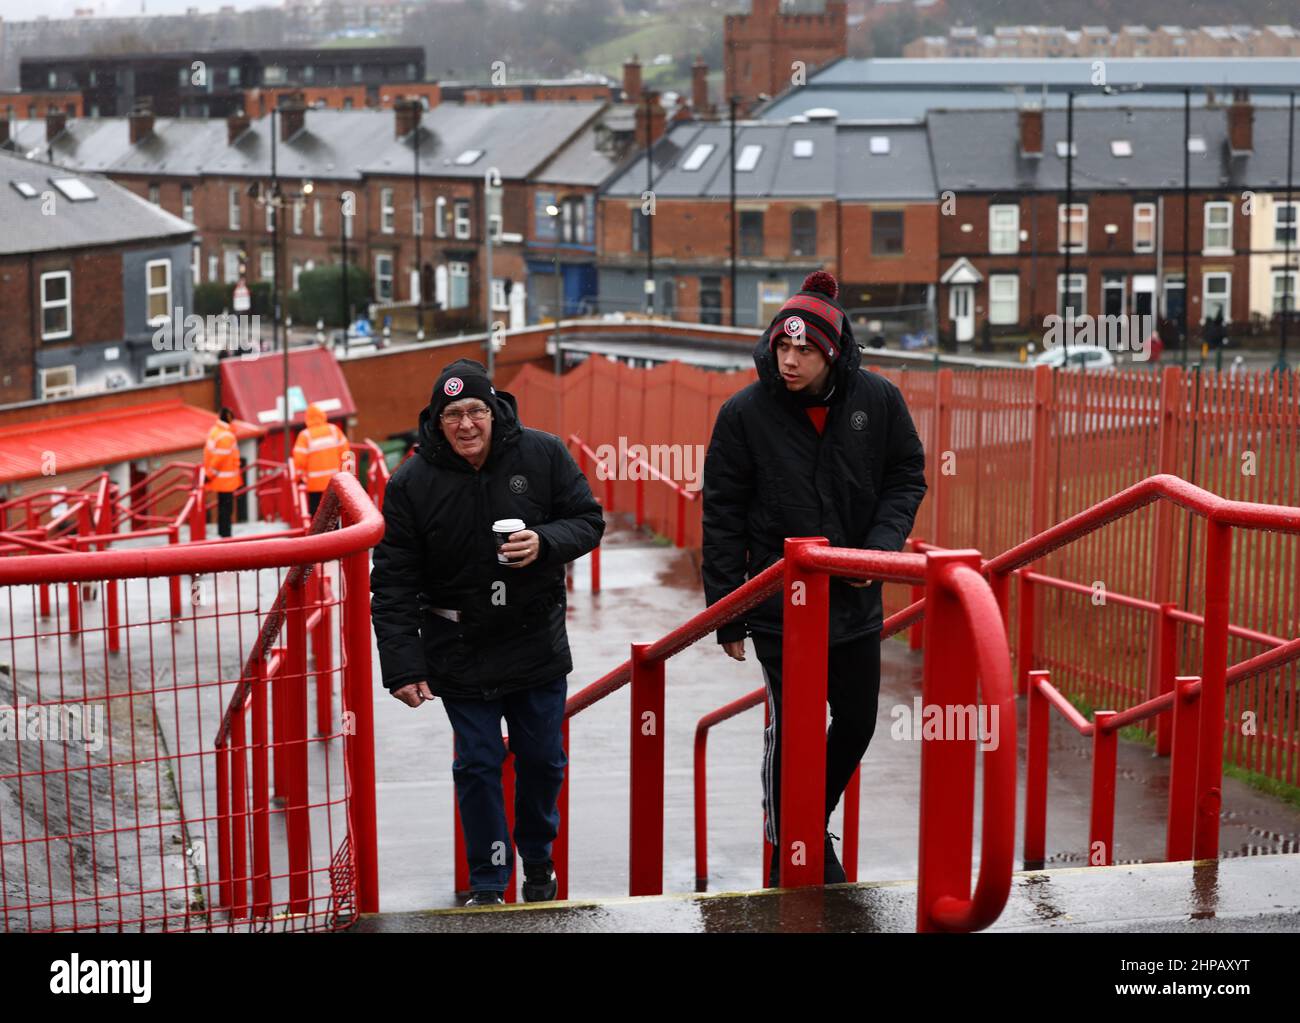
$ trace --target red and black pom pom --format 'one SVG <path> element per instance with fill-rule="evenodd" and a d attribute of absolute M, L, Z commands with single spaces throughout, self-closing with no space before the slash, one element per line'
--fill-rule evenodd
<path fill-rule="evenodd" d="M 818 270 L 810 273 L 805 279 L 801 290 L 819 292 L 834 300 L 838 293 L 838 284 L 833 275 L 826 271 Z"/>

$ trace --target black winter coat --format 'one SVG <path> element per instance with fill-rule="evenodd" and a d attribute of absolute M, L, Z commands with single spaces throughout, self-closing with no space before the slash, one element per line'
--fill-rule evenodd
<path fill-rule="evenodd" d="M 783 557 L 785 537 L 826 536 L 832 546 L 895 551 L 902 550 L 926 489 L 923 450 L 900 390 L 885 378 L 861 369 L 858 345 L 848 335 L 832 370 L 833 386 L 823 434 L 819 435 L 805 409 L 786 389 L 769 345 L 770 327 L 754 348 L 759 379 L 728 399 L 719 411 L 704 466 L 702 574 L 707 602 L 712 604 Z M 829 639 L 833 646 L 879 630 L 882 624 L 881 583 L 859 588 L 831 577 Z M 782 596 L 779 592 L 740 620 L 717 630 L 719 644 L 738 640 L 753 632 L 782 632 Z"/>
<path fill-rule="evenodd" d="M 489 457 L 478 472 L 452 449 L 426 406 L 420 416 L 418 451 L 393 473 L 384 497 L 385 536 L 375 550 L 371 576 L 372 618 L 378 642 L 383 682 L 390 691 L 425 679 L 435 696 L 490 699 L 564 676 L 573 669 L 565 626 L 565 564 L 594 549 L 604 532 L 604 518 L 586 479 L 558 436 L 520 426 L 514 396 L 498 390 L 492 402 L 494 415 Z M 520 518 L 541 537 L 540 556 L 525 568 L 511 568 L 498 563 L 491 523 L 501 518 Z M 462 611 L 460 623 L 432 613 L 429 607 Z"/>

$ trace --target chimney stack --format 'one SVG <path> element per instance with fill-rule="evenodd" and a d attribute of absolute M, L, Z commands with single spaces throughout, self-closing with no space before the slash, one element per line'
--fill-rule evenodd
<path fill-rule="evenodd" d="M 395 134 L 398 139 L 407 137 L 419 127 L 422 119 L 423 105 L 418 99 L 407 97 L 397 99 L 394 103 L 395 121 Z"/>
<path fill-rule="evenodd" d="M 250 119 L 244 111 L 236 111 L 227 116 L 228 138 L 228 145 L 233 145 L 236 141 L 250 126 Z"/>
<path fill-rule="evenodd" d="M 67 118 L 66 113 L 51 106 L 46 112 L 46 142 L 52 141 L 65 130 Z"/>
<path fill-rule="evenodd" d="M 0 149 L 6 148 L 10 141 L 10 122 L 7 116 L 0 117 Z"/>
<path fill-rule="evenodd" d="M 635 53 L 632 58 L 623 64 L 623 82 L 624 102 L 635 103 L 640 102 L 642 91 L 642 74 L 641 65 Z"/>
<path fill-rule="evenodd" d="M 1233 155 L 1249 153 L 1253 150 L 1253 108 L 1247 90 L 1238 89 L 1233 92 L 1233 100 L 1228 112 L 1230 150 Z"/>
<path fill-rule="evenodd" d="M 709 98 L 707 76 L 708 68 L 702 57 L 697 57 L 692 66 L 692 104 L 696 117 L 702 117 L 709 109 Z"/>
<path fill-rule="evenodd" d="M 286 142 L 304 128 L 306 108 L 302 92 L 294 92 L 282 95 L 279 106 L 280 142 Z"/>
<path fill-rule="evenodd" d="M 1043 154 L 1043 112 L 1041 108 L 1035 107 L 1024 107 L 1019 112 L 1019 124 L 1020 152 L 1022 157 L 1034 157 L 1041 158 Z"/>
<path fill-rule="evenodd" d="M 657 91 L 647 90 L 642 95 L 642 100 L 636 105 L 635 126 L 635 137 L 632 143 L 638 148 L 643 148 L 646 144 L 647 107 L 649 107 L 650 144 L 653 145 L 664 133 L 666 121 L 666 114 Z"/>
<path fill-rule="evenodd" d="M 154 132 L 154 116 L 150 108 L 146 106 L 137 106 L 128 117 L 129 128 L 129 142 L 134 147 Z"/>

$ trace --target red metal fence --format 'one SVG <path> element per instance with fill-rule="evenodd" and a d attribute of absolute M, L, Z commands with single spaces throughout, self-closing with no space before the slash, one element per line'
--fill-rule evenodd
<path fill-rule="evenodd" d="M 383 533 L 382 519 L 354 477 L 342 472 L 333 480 L 309 529 L 293 528 L 262 537 L 98 550 L 122 534 L 78 534 L 79 550 L 0 557 L 0 696 L 16 741 L 0 743 L 0 788 L 18 798 L 0 802 L 0 915 L 5 930 L 303 930 L 345 926 L 357 912 L 377 910 L 368 553 Z M 53 601 L 44 609 L 38 592 L 53 581 Z"/>

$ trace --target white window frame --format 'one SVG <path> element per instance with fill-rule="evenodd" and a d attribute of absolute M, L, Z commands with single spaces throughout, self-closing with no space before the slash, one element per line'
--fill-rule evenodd
<path fill-rule="evenodd" d="M 72 320 L 72 294 L 71 271 L 62 270 L 42 273 L 38 282 L 39 294 L 41 338 L 44 342 L 69 338 L 73 335 Z M 65 329 L 53 332 L 45 332 L 45 311 L 52 308 L 63 308 L 66 313 L 66 324 Z M 46 282 L 54 278 L 62 278 L 66 283 L 64 300 L 51 302 L 46 300 Z"/>
<path fill-rule="evenodd" d="M 181 189 L 182 218 L 191 223 L 194 223 L 193 187 L 189 185 L 183 185 Z"/>
<path fill-rule="evenodd" d="M 322 237 L 324 229 L 323 210 L 321 201 L 318 197 L 313 200 L 313 235 Z"/>
<path fill-rule="evenodd" d="M 469 289 L 468 285 L 469 271 L 468 263 L 456 261 L 452 261 L 447 263 L 448 271 L 448 309 L 459 308 L 469 308 Z M 461 305 L 453 304 L 455 293 L 457 289 L 454 281 L 458 278 L 465 278 L 465 303 Z"/>
<path fill-rule="evenodd" d="M 214 253 L 210 253 L 208 257 L 208 282 L 217 282 L 220 278 L 220 257 Z"/>
<path fill-rule="evenodd" d="M 1232 275 L 1230 271 L 1212 271 L 1202 273 L 1202 321 L 1209 321 L 1209 307 L 1211 298 L 1208 286 L 1211 280 L 1223 281 L 1225 285 L 1222 295 L 1223 309 L 1223 320 L 1225 324 L 1231 321 L 1231 303 Z M 1217 295 L 1214 300 L 1218 301 Z"/>
<path fill-rule="evenodd" d="M 1019 237 L 1019 206 L 1014 204 L 999 204 L 989 206 L 989 253 L 994 254 L 1018 254 L 1020 244 Z M 1000 216 L 1006 218 L 1009 214 L 1010 224 L 1001 224 L 997 222 Z"/>
<path fill-rule="evenodd" d="M 41 395 L 43 400 L 53 400 L 74 396 L 76 389 L 76 365 L 67 365 L 55 367 L 40 368 Z M 49 375 L 66 372 L 71 374 L 71 383 L 55 388 L 49 388 L 46 382 Z"/>
<path fill-rule="evenodd" d="M 200 246 L 195 245 L 191 247 L 191 269 L 192 283 L 196 286 L 201 283 L 201 275 L 202 259 Z"/>
<path fill-rule="evenodd" d="M 395 300 L 395 256 L 390 252 L 375 253 L 374 267 L 375 271 L 376 300 L 390 302 Z M 386 261 L 388 268 L 388 273 L 382 273 L 380 267 Z M 387 289 L 383 284 L 386 280 Z M 383 294 L 386 289 L 387 295 Z"/>
<path fill-rule="evenodd" d="M 1232 222 L 1233 204 L 1229 201 L 1206 201 L 1204 205 L 1203 242 L 1203 254 L 1226 255 L 1233 253 L 1233 226 Z M 1226 232 L 1226 243 L 1221 245 L 1211 245 L 1211 231 Z M 1212 225 L 1212 214 L 1226 214 L 1226 221 Z"/>
<path fill-rule="evenodd" d="M 435 236 L 442 238 L 446 237 L 446 215 L 447 199 L 443 196 L 437 196 L 434 205 L 435 215 L 434 232 Z"/>
<path fill-rule="evenodd" d="M 1075 309 L 1074 314 L 1076 319 L 1087 315 L 1087 273 L 1072 273 L 1068 276 L 1075 281 L 1079 282 L 1079 288 L 1066 288 L 1066 275 L 1062 273 L 1057 273 L 1056 309 L 1064 320 L 1064 300 L 1066 295 L 1077 291 L 1080 295 L 1082 308 Z"/>
<path fill-rule="evenodd" d="M 231 186 L 228 191 L 228 230 L 241 230 L 242 213 L 240 189 L 236 186 Z"/>
<path fill-rule="evenodd" d="M 304 203 L 300 200 L 294 200 L 292 207 L 293 211 L 292 220 L 294 235 L 300 235 L 303 233 L 303 221 Z"/>
<path fill-rule="evenodd" d="M 471 220 L 469 210 L 469 202 L 465 200 L 456 200 L 453 204 L 454 226 L 454 238 L 459 239 L 469 239 L 471 235 Z"/>
<path fill-rule="evenodd" d="M 304 267 L 300 260 L 295 259 L 292 263 L 291 276 L 291 291 L 297 292 L 299 289 L 299 279 L 303 271 Z"/>
<path fill-rule="evenodd" d="M 222 275 L 223 283 L 236 283 L 240 280 L 239 259 L 239 250 L 233 246 L 223 248 L 222 259 Z"/>
<path fill-rule="evenodd" d="M 1127 314 L 1129 279 L 1116 271 L 1114 277 L 1108 277 L 1108 273 L 1103 273 L 1101 280 L 1101 304 L 1099 310 L 1101 316 L 1109 315 L 1106 310 L 1106 301 L 1108 292 L 1118 291 L 1120 296 L 1120 311 L 1117 315 L 1123 316 Z"/>
<path fill-rule="evenodd" d="M 491 284 L 491 306 L 493 311 L 509 311 L 509 305 L 505 289 L 506 279 L 493 277 Z"/>
<path fill-rule="evenodd" d="M 394 188 L 381 188 L 380 193 L 381 220 L 380 231 L 385 234 L 395 234 Z"/>
<path fill-rule="evenodd" d="M 1069 247 L 1069 251 L 1073 253 L 1083 253 L 1087 251 L 1088 222 L 1088 207 L 1086 203 L 1074 203 L 1069 207 L 1061 202 L 1058 206 L 1058 251 L 1062 253 L 1067 252 L 1067 244 L 1071 233 L 1070 228 L 1075 221 L 1081 225 L 1081 240 L 1077 246 Z"/>
<path fill-rule="evenodd" d="M 992 325 L 1011 325 L 1020 323 L 1019 309 L 1019 276 L 1015 274 L 990 274 L 989 279 L 988 304 L 988 319 Z M 1007 305 L 1012 306 L 1010 316 L 1004 311 L 998 312 L 1000 306 L 1004 310 Z M 1006 290 L 1007 294 L 999 295 L 995 294 L 999 286 Z"/>
<path fill-rule="evenodd" d="M 1297 231 L 1298 222 L 1296 217 L 1300 217 L 1300 201 L 1293 200 L 1289 203 L 1284 200 L 1277 200 L 1274 204 L 1273 244 L 1275 248 L 1286 248 L 1287 240 L 1282 233 L 1285 229 L 1291 236 L 1291 249 L 1295 251 L 1300 240 L 1300 235 Z M 1291 218 L 1288 231 L 1281 222 L 1281 211 L 1289 207 L 1291 211 Z"/>
<path fill-rule="evenodd" d="M 265 229 L 269 234 L 275 231 L 275 208 L 272 202 L 268 201 L 264 206 L 265 222 Z"/>
<path fill-rule="evenodd" d="M 161 206 L 161 186 L 157 183 L 152 183 L 148 185 L 148 200 L 152 205 Z"/>
<path fill-rule="evenodd" d="M 1153 252 L 1155 248 L 1156 228 L 1156 204 L 1152 202 L 1140 202 L 1133 205 L 1133 252 L 1138 253 L 1146 253 Z M 1150 237 L 1147 242 L 1139 242 L 1139 225 L 1149 225 Z"/>
<path fill-rule="evenodd" d="M 259 269 L 260 279 L 265 280 L 273 280 L 275 275 L 275 267 L 274 250 L 261 250 L 259 254 Z"/>
<path fill-rule="evenodd" d="M 423 205 L 420 201 L 418 196 L 414 196 L 412 206 L 412 234 L 418 236 L 423 236 L 424 230 L 424 210 Z"/>
<path fill-rule="evenodd" d="M 1281 315 L 1283 311 L 1279 304 L 1279 297 L 1283 294 L 1279 291 L 1278 284 L 1280 279 L 1290 278 L 1290 312 L 1293 316 L 1300 307 L 1297 289 L 1300 285 L 1300 270 L 1275 269 L 1270 272 L 1270 303 L 1271 315 Z"/>

